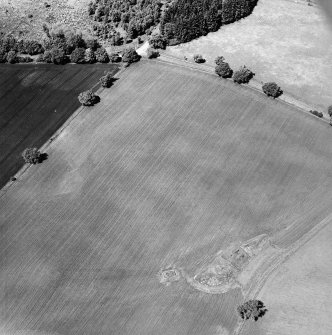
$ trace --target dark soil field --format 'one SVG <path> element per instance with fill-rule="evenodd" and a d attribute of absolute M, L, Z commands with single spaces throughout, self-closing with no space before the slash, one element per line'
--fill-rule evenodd
<path fill-rule="evenodd" d="M 216 76 L 163 63 L 158 61 L 140 61 L 124 71 L 111 89 L 102 91 L 100 104 L 82 111 L 48 147 L 49 158 L 42 164 L 30 167 L 0 198 L 0 323 L 2 334 L 95 335 L 195 335 L 230 335 L 237 326 L 236 308 L 243 300 L 242 287 L 220 294 L 212 294 L 196 289 L 189 280 L 222 249 L 237 241 L 244 241 L 265 233 L 282 249 L 288 250 L 290 244 L 330 214 L 332 201 L 331 146 L 331 128 L 327 123 L 249 89 L 221 79 Z M 160 269 L 177 268 L 175 280 L 160 284 Z"/>
<path fill-rule="evenodd" d="M 80 105 L 77 98 L 78 94 L 82 91 L 93 87 L 97 88 L 99 79 L 106 71 L 116 72 L 119 66 L 98 64 L 92 65 L 71 65 L 59 66 L 42 64 L 34 65 L 0 65 L 0 188 L 13 176 L 23 164 L 21 153 L 27 146 L 39 147 L 52 136 L 52 135 Z"/>

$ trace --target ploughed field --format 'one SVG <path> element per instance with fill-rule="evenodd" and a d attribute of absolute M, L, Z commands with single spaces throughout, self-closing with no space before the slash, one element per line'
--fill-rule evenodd
<path fill-rule="evenodd" d="M 92 88 L 103 74 L 108 71 L 115 73 L 119 67 L 115 65 L 96 64 L 92 65 L 71 65 L 59 66 L 42 64 L 34 65 L 0 65 L 0 188 L 10 179 L 24 163 L 20 153 L 27 147 L 39 147 L 47 141 L 52 135 L 80 105 L 77 98 L 81 91 Z"/>
<path fill-rule="evenodd" d="M 85 108 L 75 119 L 48 147 L 49 159 L 42 164 L 30 167 L 7 191 L 0 199 L 0 257 L 1 261 L 0 284 L 0 324 L 5 335 L 30 331 L 34 334 L 140 334 L 231 334 L 237 324 L 236 306 L 244 300 L 241 287 L 232 288 L 223 294 L 210 294 L 192 285 L 194 274 L 213 260 L 217 252 L 235 242 L 243 242 L 264 233 L 282 248 L 286 248 L 330 213 L 332 194 L 330 128 L 328 124 L 249 89 L 211 75 L 155 61 L 142 61 L 125 70 L 112 88 L 101 93 L 101 102 L 92 108 Z M 163 277 L 157 274 L 166 269 L 172 269 Z M 285 233 L 290 226 L 291 237 Z"/>

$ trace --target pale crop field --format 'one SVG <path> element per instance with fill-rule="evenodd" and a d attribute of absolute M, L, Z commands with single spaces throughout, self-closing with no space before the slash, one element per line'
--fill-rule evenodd
<path fill-rule="evenodd" d="M 264 317 L 259 321 L 255 323 L 248 323 L 247 326 L 241 334 L 246 335 L 252 334 L 259 335 L 311 335 L 316 333 L 322 335 L 329 335 L 332 333 L 331 304 L 332 294 L 331 290 L 332 274 L 332 248 L 331 244 L 332 234 L 332 225 L 330 221 L 328 226 L 317 234 L 314 238 L 297 251 L 289 260 L 282 265 L 266 283 L 258 298 L 262 300 L 266 305 L 268 311 Z"/>
<path fill-rule="evenodd" d="M 317 118 L 270 99 L 259 93 L 213 76 L 156 61 L 142 61 L 125 70 L 112 88 L 102 91 L 100 103 L 91 108 L 85 108 L 63 132 L 47 148 L 48 160 L 27 170 L 0 199 L 0 311 L 0 327 L 6 335 L 18 333 L 76 335 L 142 334 L 146 335 L 203 334 L 230 335 L 238 322 L 235 307 L 244 299 L 240 289 L 234 289 L 224 294 L 209 294 L 196 290 L 184 279 L 183 274 L 191 277 L 221 249 L 236 241 L 244 241 L 263 233 L 273 236 L 293 224 L 300 229 L 294 230 L 298 237 L 330 213 L 332 195 L 331 160 L 331 127 Z M 157 275 L 160 269 L 175 267 L 181 272 L 181 279 L 166 285 L 160 283 Z"/>
<path fill-rule="evenodd" d="M 202 54 L 209 64 L 214 64 L 215 57 L 223 55 L 232 68 L 236 70 L 239 66 L 246 65 L 256 73 L 256 79 L 264 82 L 275 81 L 288 93 L 323 111 L 332 103 L 331 89 L 332 77 L 332 25 L 328 25 L 323 11 L 318 6 L 309 6 L 304 2 L 298 2 L 286 0 L 259 0 L 258 4 L 250 16 L 235 23 L 221 27 L 218 31 L 184 44 L 167 48 L 167 53 L 182 58 L 186 56 L 191 59 L 194 54 Z"/>

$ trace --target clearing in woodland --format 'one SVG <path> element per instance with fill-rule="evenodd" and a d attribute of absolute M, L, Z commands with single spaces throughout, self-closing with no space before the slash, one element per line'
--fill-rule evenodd
<path fill-rule="evenodd" d="M 239 322 L 235 307 L 244 300 L 241 285 L 230 286 L 224 293 L 203 290 L 194 282 L 197 277 L 204 283 L 217 283 L 210 278 L 224 263 L 230 270 L 233 266 L 220 258 L 220 249 L 241 268 L 249 258 L 267 245 L 269 237 L 283 249 L 330 214 L 332 194 L 331 162 L 332 148 L 328 144 L 332 135 L 329 125 L 260 93 L 214 76 L 155 61 L 141 61 L 125 70 L 112 88 L 101 93 L 101 102 L 93 107 L 84 109 L 75 119 L 47 148 L 49 159 L 42 164 L 27 169 L 18 182 L 12 184 L 0 199 L 0 257 L 1 261 L 0 284 L 0 323 L 4 335 L 30 331 L 69 335 L 86 334 L 163 334 L 231 334 Z M 227 251 L 230 245 L 241 242 L 238 255 L 247 257 L 240 263 Z M 282 231 L 290 231 L 292 235 L 277 239 L 272 239 Z"/>

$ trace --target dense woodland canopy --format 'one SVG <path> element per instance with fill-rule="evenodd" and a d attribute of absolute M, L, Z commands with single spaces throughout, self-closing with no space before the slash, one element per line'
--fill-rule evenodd
<path fill-rule="evenodd" d="M 161 30 L 166 37 L 172 44 L 186 42 L 198 37 L 209 33 L 218 30 L 222 25 L 234 22 L 250 14 L 257 3 L 258 0 L 178 0 L 172 4 L 164 14 L 161 21 Z"/>
<path fill-rule="evenodd" d="M 161 23 L 161 31 L 165 36 L 170 44 L 186 42 L 198 37 L 219 29 L 221 25 L 234 22 L 250 14 L 259 0 L 150 0 L 93 0 L 89 5 L 88 12 L 96 22 L 95 29 L 98 35 L 107 38 L 112 38 L 115 45 L 121 44 L 120 36 L 116 32 L 115 28 L 120 27 L 126 31 L 127 37 L 131 39 L 143 34 L 151 32 L 151 29 Z"/>
<path fill-rule="evenodd" d="M 133 38 L 146 33 L 149 28 L 155 26 L 160 22 L 162 2 L 158 0 L 95 0 L 90 2 L 88 10 L 90 15 L 97 22 L 102 22 L 101 26 L 109 28 L 102 32 L 109 37 L 116 36 L 115 31 L 110 23 L 116 27 L 121 26 L 126 31 L 129 38 Z M 97 24 L 95 29 L 100 29 Z"/>

